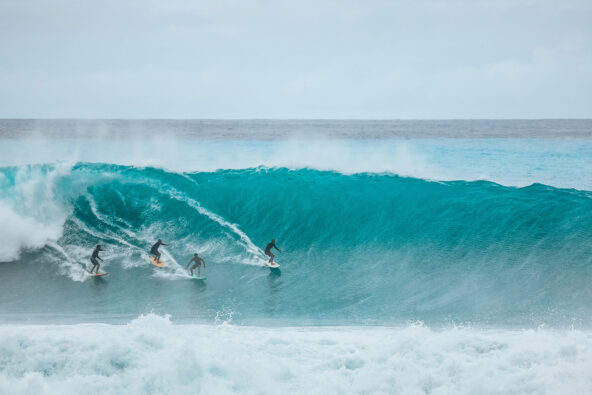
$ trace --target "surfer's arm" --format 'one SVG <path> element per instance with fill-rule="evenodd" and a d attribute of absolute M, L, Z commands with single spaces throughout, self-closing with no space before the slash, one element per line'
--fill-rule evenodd
<path fill-rule="evenodd" d="M 275 245 L 274 244 L 274 248 L 280 252 L 282 251 Z"/>
<path fill-rule="evenodd" d="M 186 266 L 186 269 L 193 261 L 193 260 L 192 258 Z"/>

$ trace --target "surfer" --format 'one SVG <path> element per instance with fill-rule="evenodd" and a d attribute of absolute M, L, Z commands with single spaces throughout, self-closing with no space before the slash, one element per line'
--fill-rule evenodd
<path fill-rule="evenodd" d="M 192 277 L 193 275 L 193 270 L 197 268 L 198 273 L 198 277 L 200 277 L 200 269 L 202 262 L 204 266 L 204 269 L 206 266 L 205 261 L 203 258 L 199 257 L 197 253 L 194 253 L 194 256 L 189 262 L 186 266 L 186 269 L 193 262 L 195 262 L 193 266 L 190 268 Z"/>
<path fill-rule="evenodd" d="M 158 250 L 161 245 L 166 246 L 168 246 L 168 244 L 164 244 L 161 239 L 157 239 L 159 240 L 151 247 L 150 254 L 155 256 L 157 264 L 158 262 L 159 264 L 161 255 L 160 252 Z"/>
<path fill-rule="evenodd" d="M 267 245 L 265 249 L 265 255 L 269 256 L 270 258 L 268 262 L 269 264 L 273 264 L 274 256 L 275 256 L 271 251 L 272 248 L 276 248 L 280 253 L 282 251 L 277 247 L 275 243 L 275 239 L 271 239 L 273 240 L 268 244 Z"/>
<path fill-rule="evenodd" d="M 101 245 L 97 245 L 94 250 L 90 259 L 90 260 L 93 265 L 93 266 L 90 271 L 91 275 L 95 269 L 96 267 L 96 272 L 98 275 L 98 271 L 100 267 L 100 263 L 96 260 L 104 261 L 99 257 L 99 251 L 104 251 L 101 247 Z"/>

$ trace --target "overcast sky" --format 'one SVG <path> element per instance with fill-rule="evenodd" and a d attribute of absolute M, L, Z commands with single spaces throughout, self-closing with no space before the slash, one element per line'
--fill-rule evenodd
<path fill-rule="evenodd" d="M 80 0 L 0 0 L 0 118 L 321 118 L 412 119 L 439 118 L 592 118 L 592 1 L 553 0 L 549 1 L 481 1 L 477 0 L 439 1 L 335 1 L 125 0 L 84 1 Z"/>

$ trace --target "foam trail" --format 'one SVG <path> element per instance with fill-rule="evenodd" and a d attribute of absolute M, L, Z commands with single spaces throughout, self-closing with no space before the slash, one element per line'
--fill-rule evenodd
<path fill-rule="evenodd" d="M 119 243 L 128 247 L 144 252 L 144 249 L 130 243 L 124 239 L 115 234 L 108 234 L 98 231 L 92 229 L 87 226 L 84 222 L 79 219 L 75 217 L 71 217 L 70 220 L 87 233 L 92 236 L 97 240 L 113 239 Z M 121 230 L 125 232 L 128 236 L 137 237 L 133 232 L 127 231 L 119 227 L 117 227 Z M 104 219 L 101 215 L 96 217 L 100 219 Z M 107 220 L 105 223 L 109 223 Z"/>
<path fill-rule="evenodd" d="M 132 232 L 127 229 L 116 224 L 111 221 L 106 217 L 101 214 L 100 213 L 97 207 L 95 199 L 90 195 L 86 195 L 92 212 L 95 216 L 103 222 L 117 228 L 125 233 L 132 238 L 137 236 Z M 131 224 L 125 220 L 119 219 L 119 220 L 124 222 L 127 226 L 131 227 Z"/>
<path fill-rule="evenodd" d="M 225 228 L 229 229 L 238 236 L 246 248 L 248 252 L 256 258 L 258 257 L 261 259 L 256 259 L 252 261 L 244 261 L 248 264 L 264 266 L 264 255 L 262 250 L 256 246 L 244 232 L 239 229 L 237 225 L 229 222 L 219 215 L 214 213 L 200 205 L 199 202 L 187 197 L 183 196 L 180 192 L 173 189 L 169 191 L 169 195 L 174 199 L 187 203 L 201 214 L 206 216 Z"/>
<path fill-rule="evenodd" d="M 200 203 L 174 188 L 169 185 L 160 183 L 156 183 L 155 186 L 158 190 L 166 190 L 169 196 L 173 199 L 184 203 L 195 209 L 199 213 L 209 218 L 221 226 L 230 230 L 237 235 L 246 249 L 255 259 L 246 261 L 242 263 L 253 265 L 265 266 L 265 260 L 263 251 L 254 244 L 246 234 L 238 228 L 238 226 L 227 221 L 221 216 L 203 207 Z M 187 175 L 183 175 L 183 179 L 191 179 Z M 192 183 L 198 185 L 195 181 L 191 180 Z"/>
<path fill-rule="evenodd" d="M 252 255 L 262 257 L 260 256 L 264 255 L 262 250 L 254 245 L 254 244 L 246 234 L 240 230 L 236 224 L 232 224 L 225 220 L 220 216 L 206 209 L 201 206 L 195 201 L 191 199 L 187 199 L 187 202 L 200 213 L 207 216 L 211 219 L 223 226 L 231 230 L 240 237 L 241 240 L 247 248 L 247 249 Z M 245 262 L 251 264 L 256 264 L 258 263 L 262 265 L 260 261 Z"/>
<path fill-rule="evenodd" d="M 140 252 L 145 252 L 144 249 L 132 244 L 120 237 L 114 234 L 106 234 L 102 232 L 89 228 L 84 222 L 74 216 L 69 219 L 74 223 L 81 229 L 89 235 L 93 236 L 94 240 L 113 240 L 120 244 L 136 250 Z"/>

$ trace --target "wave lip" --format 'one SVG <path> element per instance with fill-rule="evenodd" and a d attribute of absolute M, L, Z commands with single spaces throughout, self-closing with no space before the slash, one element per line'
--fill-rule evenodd
<path fill-rule="evenodd" d="M 433 138 L 361 139 L 297 138 L 270 140 L 218 140 L 163 137 L 160 130 L 159 137 L 139 136 L 132 134 L 124 139 L 90 137 L 59 139 L 53 138 L 1 139 L 5 154 L 0 159 L 0 167 L 67 162 L 74 163 L 78 161 L 161 168 L 173 172 L 209 172 L 221 169 L 246 169 L 258 167 L 301 169 L 306 168 L 352 174 L 367 172 L 374 173 L 388 173 L 411 177 L 445 181 L 458 180 L 487 180 L 509 186 L 523 186 L 540 183 L 561 188 L 573 188 L 592 191 L 592 161 L 592 139 L 491 138 L 486 140 L 471 138 Z M 157 148 L 158 155 L 146 155 Z"/>

